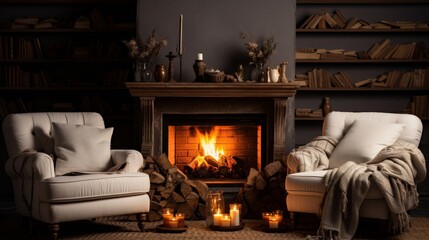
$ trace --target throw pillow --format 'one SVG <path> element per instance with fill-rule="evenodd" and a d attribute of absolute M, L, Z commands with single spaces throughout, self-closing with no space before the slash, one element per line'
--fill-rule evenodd
<path fill-rule="evenodd" d="M 63 175 L 72 172 L 94 172 L 103 171 L 112 166 L 110 151 L 111 138 L 113 133 L 113 128 L 102 128 L 90 126 L 65 124 L 53 122 L 52 125 L 55 144 L 54 150 L 57 156 L 55 168 L 56 175 Z"/>
<path fill-rule="evenodd" d="M 348 161 L 352 161 L 356 163 L 363 163 L 373 159 L 382 149 L 395 143 L 404 129 L 404 125 L 397 123 L 382 123 L 374 121 L 364 120 L 356 120 L 341 140 L 333 151 L 329 159 L 329 168 L 336 168 Z"/>

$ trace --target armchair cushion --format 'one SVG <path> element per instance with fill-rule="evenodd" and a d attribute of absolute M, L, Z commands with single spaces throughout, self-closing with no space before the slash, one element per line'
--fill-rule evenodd
<path fill-rule="evenodd" d="M 95 174 L 85 174 L 74 176 L 60 176 L 43 180 L 40 184 L 39 194 L 41 202 L 60 203 L 79 202 L 91 200 L 96 200 L 130 196 L 141 195 L 149 191 L 150 185 L 149 175 L 139 172 L 134 173 L 117 173 Z"/>
<path fill-rule="evenodd" d="M 351 161 L 359 164 L 370 161 L 384 148 L 391 145 L 397 141 L 404 128 L 404 124 L 394 123 L 380 123 L 376 121 L 368 120 L 356 120 L 347 132 L 346 134 L 340 141 L 332 153 L 329 159 L 329 168 L 336 168 L 348 161 Z"/>
<path fill-rule="evenodd" d="M 110 150 L 110 143 L 113 132 L 113 128 L 103 128 L 81 125 L 64 124 L 60 123 L 54 122 L 52 124 L 55 143 L 55 152 L 57 156 L 55 168 L 55 175 L 63 175 L 70 172 L 92 172 L 104 171 L 112 166 Z"/>

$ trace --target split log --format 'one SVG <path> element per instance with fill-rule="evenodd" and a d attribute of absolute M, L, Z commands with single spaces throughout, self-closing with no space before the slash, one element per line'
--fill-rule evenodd
<path fill-rule="evenodd" d="M 153 168 L 147 168 L 143 170 L 143 173 L 145 173 L 149 175 L 149 177 L 151 173 L 155 171 L 155 169 Z"/>
<path fill-rule="evenodd" d="M 185 214 L 185 219 L 191 219 L 194 213 L 193 209 L 191 208 L 187 202 L 182 202 L 184 203 L 180 203 L 178 206 L 177 212 L 180 212 Z"/>
<path fill-rule="evenodd" d="M 160 196 L 162 195 L 154 195 L 153 198 L 150 198 L 154 200 L 152 201 L 160 202 L 162 197 Z"/>
<path fill-rule="evenodd" d="M 199 200 L 199 195 L 197 193 L 193 192 L 192 192 L 187 196 L 186 197 L 186 201 L 192 210 L 194 211 L 198 208 Z"/>
<path fill-rule="evenodd" d="M 256 191 L 252 188 L 247 188 L 245 189 L 243 194 L 244 194 L 245 201 L 250 204 L 253 204 L 256 200 L 257 202 L 258 195 L 257 191 Z"/>
<path fill-rule="evenodd" d="M 171 185 L 175 187 L 179 184 L 187 180 L 187 176 L 176 167 L 175 167 L 173 168 L 168 169 L 167 178 L 167 182 L 166 186 L 170 186 Z"/>
<path fill-rule="evenodd" d="M 256 178 L 258 174 L 258 172 L 255 168 L 251 168 L 248 176 L 246 181 L 246 185 L 251 186 L 255 186 L 256 182 Z"/>
<path fill-rule="evenodd" d="M 172 194 L 172 196 L 168 199 L 172 199 L 172 201 L 174 201 L 176 203 L 180 203 L 185 202 L 185 198 L 181 195 L 178 193 L 174 191 Z"/>
<path fill-rule="evenodd" d="M 198 180 L 189 180 L 188 182 L 198 193 L 198 194 L 203 201 L 206 202 L 209 189 L 207 185 L 203 182 Z"/>
<path fill-rule="evenodd" d="M 148 211 L 150 212 L 146 214 L 147 220 L 148 221 L 152 222 L 157 221 L 158 221 L 162 220 L 162 214 L 156 211 L 150 210 L 152 211 Z"/>
<path fill-rule="evenodd" d="M 147 156 L 145 160 L 144 161 L 145 165 L 149 163 L 153 163 L 151 164 L 155 163 L 152 156 Z"/>
<path fill-rule="evenodd" d="M 183 182 L 181 185 L 181 186 L 180 190 L 182 194 L 186 199 L 186 196 L 190 194 L 192 191 L 192 189 L 189 183 L 187 182 Z"/>
<path fill-rule="evenodd" d="M 149 190 L 148 194 L 150 199 L 152 200 L 153 197 L 155 193 L 155 190 Z"/>
<path fill-rule="evenodd" d="M 219 171 L 220 175 L 227 176 L 228 176 L 229 172 L 229 170 L 227 166 L 221 166 L 220 168 L 219 166 Z"/>
<path fill-rule="evenodd" d="M 155 163 L 159 166 L 166 172 L 171 168 L 175 167 L 173 166 L 165 153 L 162 154 L 156 159 L 154 159 Z"/>
<path fill-rule="evenodd" d="M 148 176 L 150 177 L 150 181 L 151 183 L 160 184 L 164 182 L 165 181 L 165 177 L 161 174 L 158 172 L 154 171 Z"/>
<path fill-rule="evenodd" d="M 160 192 L 160 196 L 161 195 L 163 199 L 168 199 L 171 195 L 174 190 L 174 186 L 169 186 L 167 187 L 166 187 L 164 191 Z"/>
<path fill-rule="evenodd" d="M 275 161 L 265 166 L 264 170 L 265 174 L 266 177 L 269 178 L 280 172 L 284 171 L 284 168 L 281 162 L 279 161 Z"/>
<path fill-rule="evenodd" d="M 150 204 L 150 209 L 154 211 L 162 212 L 163 206 L 159 203 L 155 201 L 151 201 Z"/>

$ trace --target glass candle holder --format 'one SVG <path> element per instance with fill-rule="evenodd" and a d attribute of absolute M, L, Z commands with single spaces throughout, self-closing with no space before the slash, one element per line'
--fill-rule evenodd
<path fill-rule="evenodd" d="M 241 221 L 241 204 L 237 203 L 233 203 L 229 205 L 230 209 L 231 226 L 241 226 L 242 222 Z"/>
<path fill-rule="evenodd" d="M 169 226 L 171 220 L 174 216 L 174 209 L 172 208 L 164 208 L 163 211 L 162 215 L 163 219 L 163 225 L 167 227 Z"/>
<path fill-rule="evenodd" d="M 262 216 L 263 224 L 264 227 L 269 227 L 269 218 L 274 214 L 271 212 L 262 212 Z"/>
<path fill-rule="evenodd" d="M 178 227 L 181 228 L 185 227 L 185 214 L 183 213 L 176 213 L 175 216 L 178 220 Z"/>
<path fill-rule="evenodd" d="M 213 225 L 216 226 L 220 226 L 221 214 L 223 214 L 225 210 L 225 205 L 223 195 L 223 191 L 210 191 L 208 194 L 207 200 L 206 215 L 206 225 L 209 227 Z"/>

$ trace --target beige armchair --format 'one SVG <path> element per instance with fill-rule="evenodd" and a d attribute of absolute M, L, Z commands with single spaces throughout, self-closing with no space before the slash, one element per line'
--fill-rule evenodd
<path fill-rule="evenodd" d="M 310 213 L 319 215 L 321 219 L 321 229 L 340 232 L 340 238 L 352 238 L 357 226 L 357 218 L 389 219 L 405 225 L 393 225 L 393 232 L 400 232 L 407 227 L 408 215 L 404 212 L 416 207 L 418 203 L 418 196 L 415 183 L 422 181 L 426 176 L 425 158 L 418 148 L 423 129 L 421 120 L 414 115 L 371 112 L 354 113 L 350 112 L 332 112 L 325 117 L 322 134 L 309 143 L 294 150 L 290 153 L 287 160 L 288 170 L 285 186 L 287 193 L 286 202 L 293 224 L 296 224 L 295 218 L 297 213 Z M 401 190 L 396 191 L 395 187 Z"/>
<path fill-rule="evenodd" d="M 110 216 L 136 214 L 139 228 L 143 230 L 143 213 L 148 212 L 150 203 L 148 194 L 150 183 L 148 175 L 138 171 L 143 165 L 143 158 L 140 152 L 133 150 L 110 150 L 110 141 L 113 130 L 105 128 L 103 118 L 97 113 L 84 112 L 66 113 L 34 113 L 12 114 L 6 116 L 3 122 L 3 131 L 9 157 L 5 166 L 6 172 L 12 180 L 16 209 L 19 214 L 48 224 L 51 237 L 56 240 L 59 229 L 59 223 L 64 222 Z"/>

